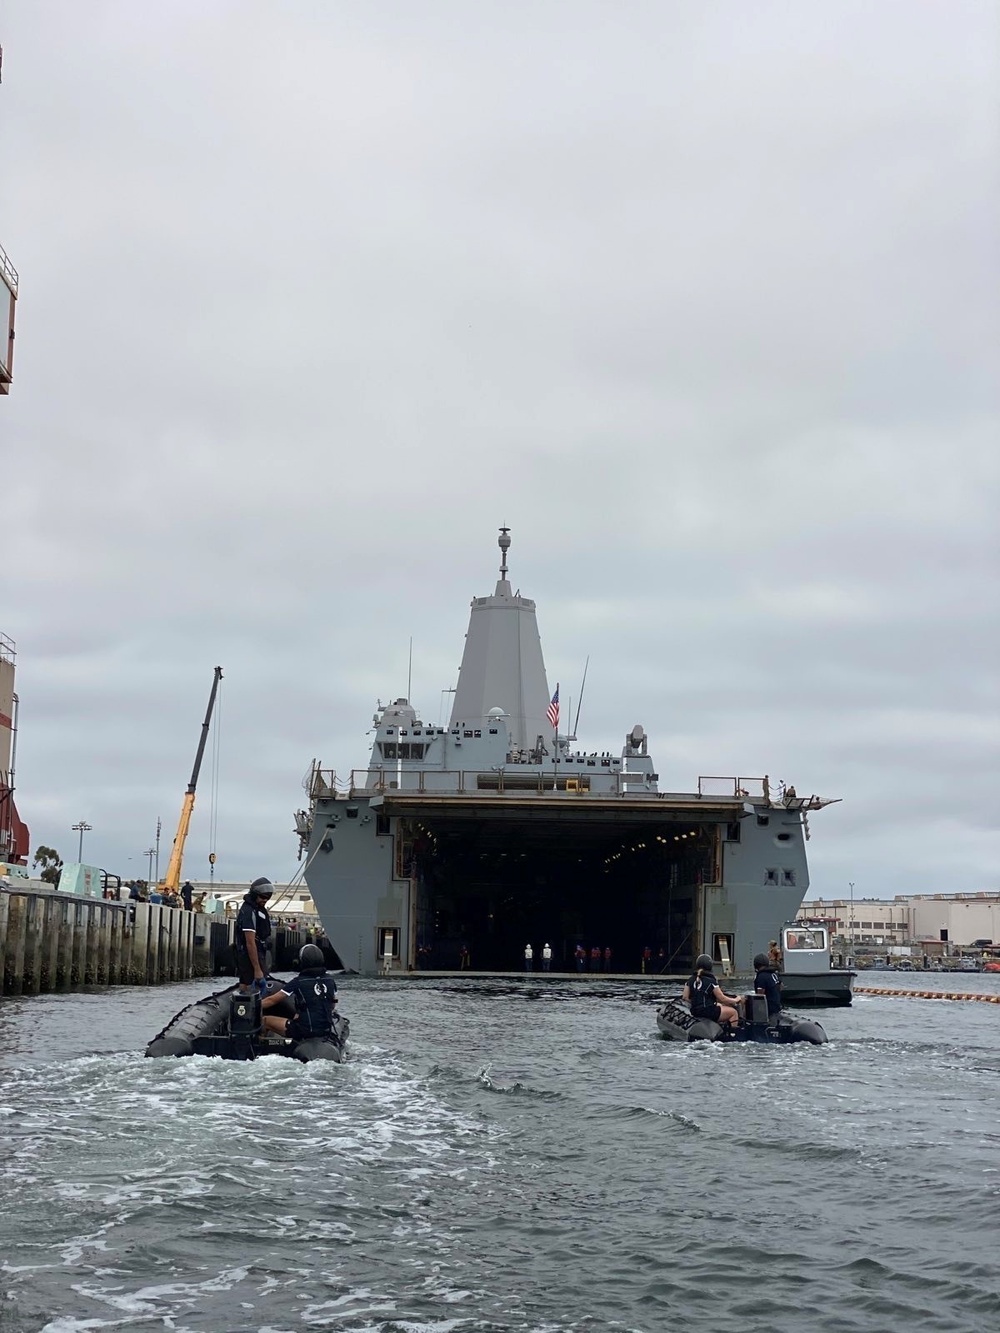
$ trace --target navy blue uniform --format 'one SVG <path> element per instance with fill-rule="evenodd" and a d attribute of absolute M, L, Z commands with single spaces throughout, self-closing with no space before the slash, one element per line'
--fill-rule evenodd
<path fill-rule="evenodd" d="M 281 984 L 281 992 L 293 999 L 296 1009 L 296 1016 L 289 1020 L 288 1036 L 297 1038 L 329 1036 L 332 1031 L 333 1008 L 337 991 L 336 982 L 321 968 L 305 969 L 297 978 Z"/>
<path fill-rule="evenodd" d="M 692 1016 L 698 1018 L 708 1018 L 718 1022 L 721 1016 L 721 1009 L 713 994 L 718 982 L 712 972 L 702 972 L 701 977 L 694 973 L 688 980 L 690 999 L 690 1008 Z"/>
<path fill-rule="evenodd" d="M 754 980 L 754 991 L 762 991 L 766 995 L 769 1019 L 774 1017 L 781 1012 L 782 1004 L 779 974 L 776 970 L 769 967 L 765 969 L 757 969 Z"/>
<path fill-rule="evenodd" d="M 254 975 L 253 966 L 250 960 L 244 932 L 254 931 L 256 938 L 257 952 L 262 972 L 267 973 L 267 956 L 270 945 L 272 930 L 271 918 L 266 908 L 248 894 L 243 900 L 236 918 L 236 936 L 235 941 L 237 968 L 237 974 L 241 983 L 247 984 L 253 980 Z"/>

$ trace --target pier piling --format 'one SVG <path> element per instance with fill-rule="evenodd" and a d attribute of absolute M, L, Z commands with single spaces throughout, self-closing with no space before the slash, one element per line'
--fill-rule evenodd
<path fill-rule="evenodd" d="M 231 924 L 185 910 L 146 902 L 121 902 L 82 898 L 52 890 L 0 888 L 0 995 L 23 995 L 117 984 L 148 985 L 212 975 L 213 970 L 224 970 L 233 928 Z"/>

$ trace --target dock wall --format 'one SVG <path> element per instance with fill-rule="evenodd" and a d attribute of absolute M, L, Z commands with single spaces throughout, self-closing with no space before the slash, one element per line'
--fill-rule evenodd
<path fill-rule="evenodd" d="M 0 995 L 26 995 L 108 985 L 155 985 L 229 971 L 233 926 L 211 916 L 148 902 L 118 902 L 84 898 L 52 891 L 0 889 Z"/>

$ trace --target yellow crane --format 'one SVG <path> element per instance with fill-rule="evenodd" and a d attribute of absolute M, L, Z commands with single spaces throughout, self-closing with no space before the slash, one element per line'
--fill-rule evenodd
<path fill-rule="evenodd" d="M 219 686 L 223 674 L 222 668 L 217 666 L 214 670 L 214 676 L 206 713 L 202 728 L 192 773 L 184 799 L 165 878 L 159 887 L 161 892 L 177 894 L 180 888 L 182 859 L 194 805 L 196 788 Z"/>

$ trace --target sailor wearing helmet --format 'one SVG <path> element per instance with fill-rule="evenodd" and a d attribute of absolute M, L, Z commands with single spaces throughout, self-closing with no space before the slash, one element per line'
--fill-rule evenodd
<path fill-rule="evenodd" d="M 319 1037 L 329 1037 L 332 1031 L 334 1007 L 336 1003 L 337 985 L 326 971 L 324 956 L 319 946 L 310 943 L 303 946 L 299 954 L 300 976 L 280 984 L 280 988 L 265 997 L 261 1007 L 265 1011 L 286 998 L 292 998 L 296 1011 L 294 1018 L 287 1018 L 266 1014 L 263 1021 L 267 1028 L 284 1036 L 297 1040 Z"/>
<path fill-rule="evenodd" d="M 237 915 L 235 940 L 237 969 L 240 990 L 247 994 L 254 984 L 262 993 L 266 993 L 272 925 L 266 904 L 273 892 L 273 884 L 262 876 L 251 884 Z"/>

